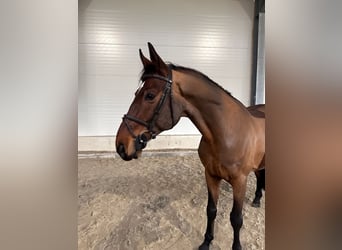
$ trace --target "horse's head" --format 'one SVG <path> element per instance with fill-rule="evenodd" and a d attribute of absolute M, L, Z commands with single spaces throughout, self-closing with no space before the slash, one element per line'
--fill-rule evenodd
<path fill-rule="evenodd" d="M 135 93 L 135 97 L 127 113 L 124 117 L 116 136 L 116 150 L 123 160 L 130 160 L 139 156 L 141 152 L 146 146 L 148 141 L 155 138 L 158 134 L 165 130 L 171 129 L 177 123 L 180 118 L 181 112 L 180 106 L 175 101 L 174 92 L 172 87 L 173 83 L 172 72 L 171 66 L 167 65 L 156 52 L 151 43 L 148 43 L 149 51 L 151 60 L 147 59 L 143 54 L 141 50 L 139 50 L 142 63 L 144 67 L 141 79 L 141 84 L 139 88 Z"/>

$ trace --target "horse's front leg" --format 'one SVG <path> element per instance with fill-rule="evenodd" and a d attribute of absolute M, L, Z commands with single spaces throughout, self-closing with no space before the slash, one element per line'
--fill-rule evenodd
<path fill-rule="evenodd" d="M 243 206 L 243 202 L 245 197 L 247 181 L 247 177 L 242 175 L 235 179 L 231 180 L 231 184 L 233 189 L 233 206 L 232 210 L 230 214 L 230 219 L 234 232 L 234 238 L 232 248 L 234 250 L 240 250 L 242 249 L 240 241 L 240 230 L 242 226 L 243 222 L 242 211 Z"/>
<path fill-rule="evenodd" d="M 205 238 L 202 244 L 200 245 L 199 250 L 208 250 L 210 244 L 214 237 L 214 222 L 216 217 L 217 211 L 217 204 L 219 193 L 219 185 L 221 180 L 222 179 L 211 176 L 207 171 L 205 173 L 208 190 L 208 194 L 207 215 L 207 225 L 206 232 L 204 236 Z"/>

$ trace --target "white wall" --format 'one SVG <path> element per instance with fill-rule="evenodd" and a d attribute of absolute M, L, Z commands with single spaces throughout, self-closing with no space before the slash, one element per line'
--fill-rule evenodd
<path fill-rule="evenodd" d="M 147 42 L 150 41 L 164 60 L 185 66 L 191 67 L 201 71 L 228 90 L 246 105 L 249 105 L 250 97 L 252 29 L 253 1 L 247 0 L 239 1 L 227 0 L 201 1 L 195 0 L 185 1 L 181 0 L 167 1 L 132 1 L 87 0 L 79 2 L 79 136 L 114 136 L 123 116 L 133 99 L 133 95 L 138 85 L 139 74 L 142 68 L 137 49 L 142 48 L 145 54 L 148 55 Z M 199 135 L 198 131 L 188 119 L 184 119 L 173 129 L 162 134 L 171 135 Z"/>

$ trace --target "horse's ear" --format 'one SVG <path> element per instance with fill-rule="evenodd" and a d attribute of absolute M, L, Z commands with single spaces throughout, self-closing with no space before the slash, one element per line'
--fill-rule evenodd
<path fill-rule="evenodd" d="M 141 49 L 139 49 L 139 53 L 142 63 L 144 67 L 144 69 L 147 65 L 152 64 L 152 62 L 144 56 Z"/>
<path fill-rule="evenodd" d="M 161 58 L 157 53 L 153 46 L 149 41 L 148 43 L 149 51 L 151 60 L 160 70 L 166 74 L 167 74 L 168 71 L 167 66 Z"/>

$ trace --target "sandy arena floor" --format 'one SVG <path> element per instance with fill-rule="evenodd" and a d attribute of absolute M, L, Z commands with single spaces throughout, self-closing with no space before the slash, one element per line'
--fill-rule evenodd
<path fill-rule="evenodd" d="M 160 153 L 145 153 L 142 158 L 128 162 L 122 160 L 115 154 L 89 155 L 79 155 L 78 176 L 79 201 L 78 232 L 78 249 L 83 250 L 87 249 L 126 250 L 144 249 L 155 250 L 173 249 L 178 250 L 195 250 L 201 244 L 205 230 L 206 218 L 207 190 L 204 175 L 204 168 L 201 163 L 196 152 Z M 260 208 L 255 208 L 250 205 L 254 197 L 255 187 L 255 177 L 253 173 L 249 176 L 247 191 L 243 213 L 244 217 L 244 224 L 241 230 L 241 241 L 244 250 L 264 249 L 265 219 L 265 200 L 263 196 Z M 233 233 L 229 219 L 229 215 L 232 204 L 232 190 L 229 184 L 222 182 L 215 228 L 215 238 L 212 243 L 211 250 L 226 249 L 231 249 Z"/>

